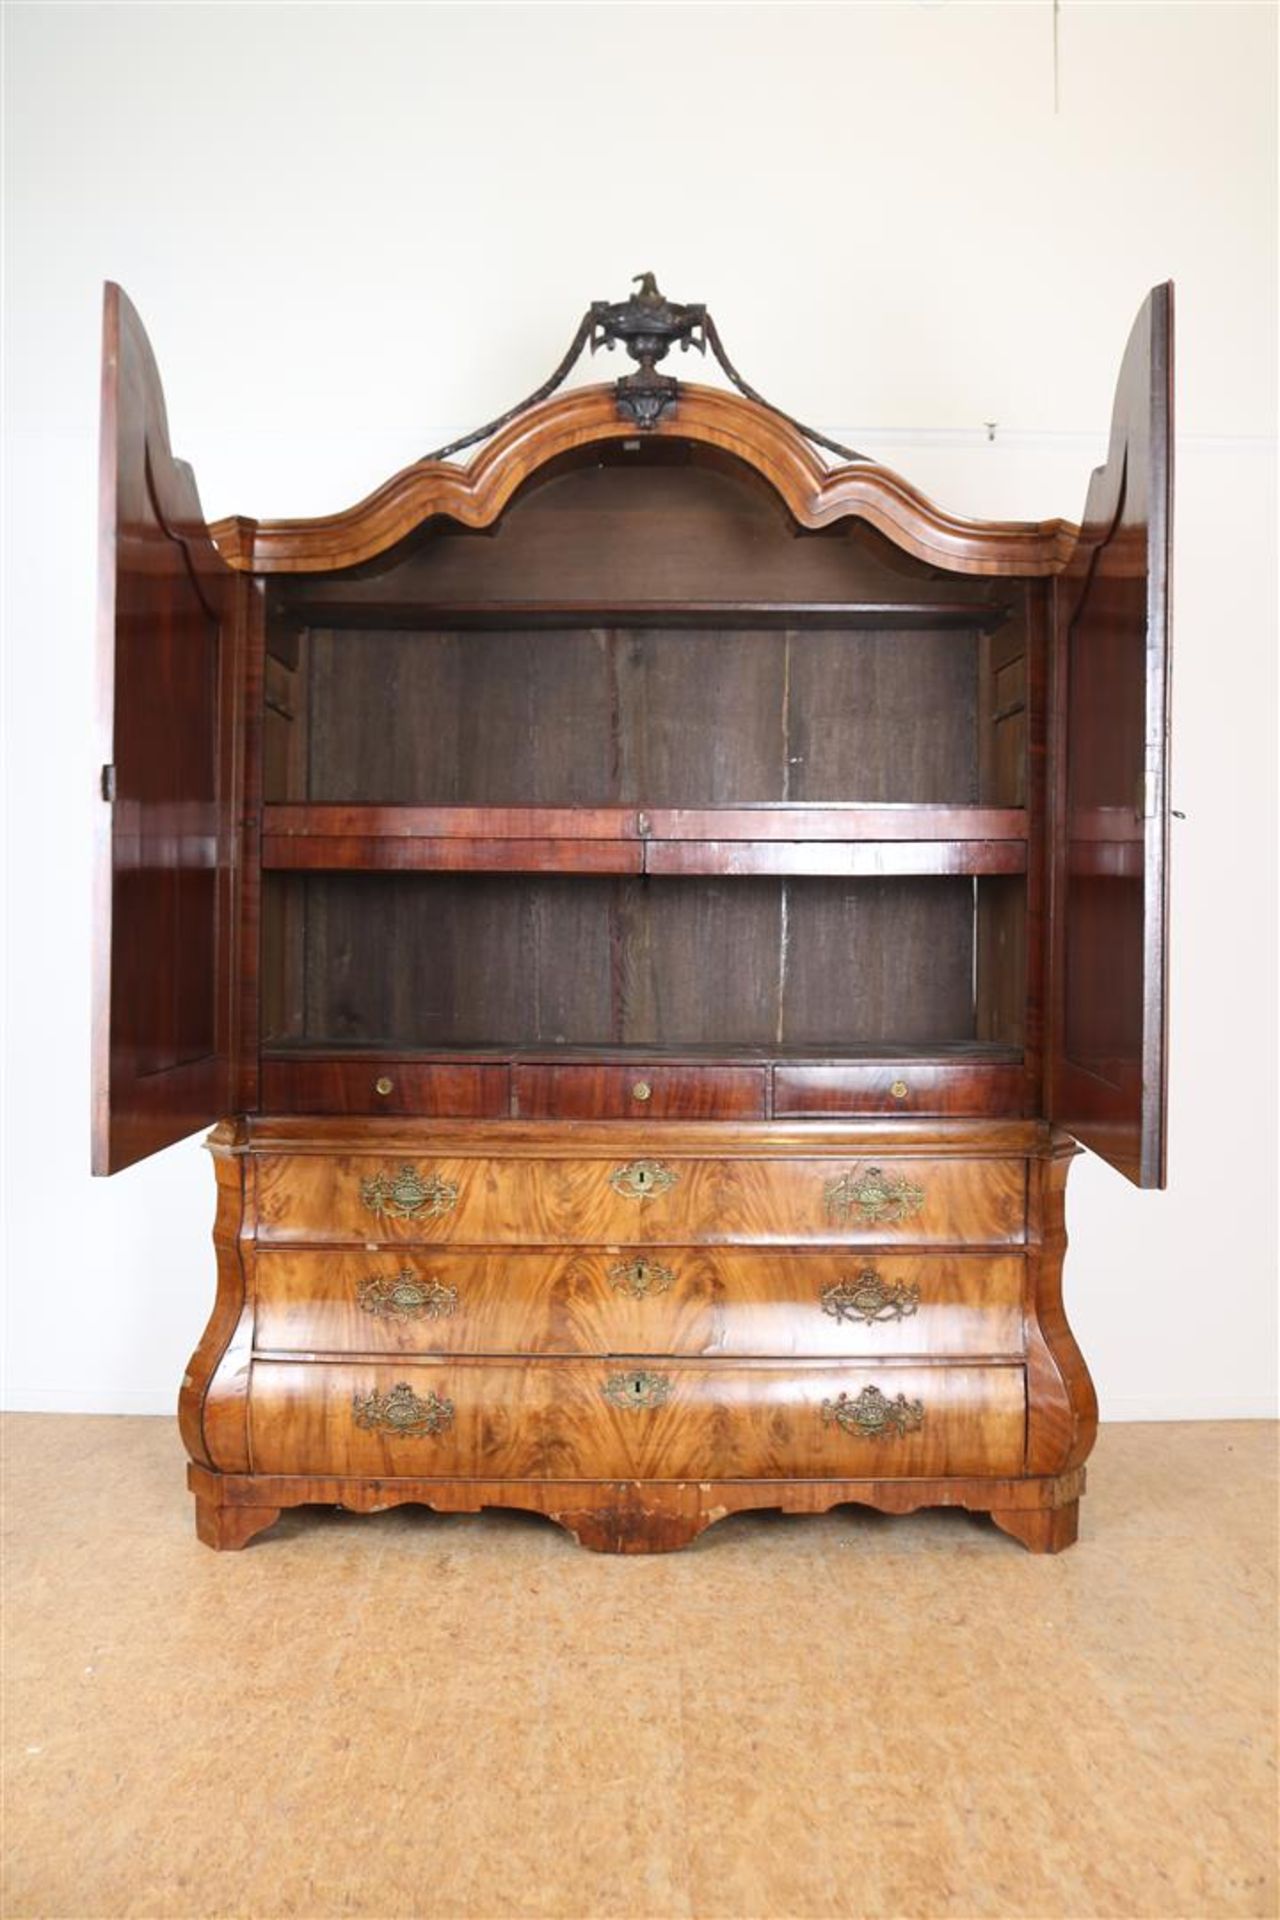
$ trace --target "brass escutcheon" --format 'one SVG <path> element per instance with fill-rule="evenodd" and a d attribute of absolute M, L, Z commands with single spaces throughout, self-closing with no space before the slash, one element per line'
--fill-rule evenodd
<path fill-rule="evenodd" d="M 633 1298 L 640 1299 L 651 1293 L 661 1293 L 670 1289 L 676 1278 L 674 1270 L 660 1263 L 639 1257 L 631 1260 L 614 1264 L 608 1269 L 607 1276 L 614 1289 L 629 1293 Z"/>
<path fill-rule="evenodd" d="M 866 1325 L 903 1319 L 917 1313 L 921 1291 L 917 1284 L 886 1284 L 874 1268 L 865 1268 L 854 1279 L 843 1279 L 822 1289 L 819 1297 L 822 1310 L 839 1321 L 860 1321 Z"/>
<path fill-rule="evenodd" d="M 377 1078 L 375 1082 L 375 1092 L 381 1096 L 387 1096 L 393 1091 L 394 1083 L 391 1077 L 384 1075 Z"/>
<path fill-rule="evenodd" d="M 672 1392 L 672 1383 L 669 1377 L 643 1370 L 610 1375 L 602 1387 L 603 1396 L 616 1408 L 637 1411 L 656 1409 L 666 1403 Z"/>
<path fill-rule="evenodd" d="M 837 1424 L 846 1432 L 859 1437 L 879 1438 L 888 1436 L 901 1437 L 922 1427 L 924 1412 L 922 1401 L 909 1402 L 901 1392 L 892 1401 L 877 1388 L 869 1385 L 852 1398 L 842 1390 L 834 1400 L 825 1399 L 820 1407 L 823 1425 Z"/>
<path fill-rule="evenodd" d="M 609 1178 L 614 1190 L 625 1197 L 646 1201 L 669 1190 L 679 1177 L 660 1161 L 637 1160 L 613 1171 Z"/>
<path fill-rule="evenodd" d="M 457 1287 L 446 1286 L 433 1276 L 423 1279 L 407 1268 L 396 1274 L 372 1276 L 358 1281 L 357 1297 L 360 1308 L 375 1317 L 405 1320 L 424 1316 L 433 1319 L 453 1316 L 459 1303 Z"/>
<path fill-rule="evenodd" d="M 454 1403 L 431 1390 L 424 1398 L 415 1394 L 409 1383 L 403 1381 L 384 1394 L 374 1391 L 364 1397 L 353 1395 L 354 1424 L 366 1430 L 383 1430 L 402 1437 L 422 1437 L 436 1434 L 451 1426 L 455 1416 Z"/>
<path fill-rule="evenodd" d="M 636 1082 L 632 1088 L 632 1096 L 638 1101 L 647 1101 L 651 1098 L 652 1090 L 650 1083 L 642 1080 Z"/>
<path fill-rule="evenodd" d="M 893 1098 L 899 1100 L 906 1099 L 908 1092 L 908 1084 L 900 1078 L 891 1082 L 890 1091 Z"/>
<path fill-rule="evenodd" d="M 400 1219 L 435 1218 L 449 1212 L 456 1205 L 458 1194 L 456 1185 L 442 1180 L 432 1172 L 424 1179 L 411 1164 L 406 1164 L 390 1176 L 382 1173 L 360 1182 L 360 1197 L 363 1204 L 379 1217 L 387 1216 Z"/>
<path fill-rule="evenodd" d="M 885 1174 L 881 1168 L 873 1166 L 860 1173 L 850 1172 L 826 1184 L 824 1197 L 828 1216 L 834 1220 L 845 1221 L 855 1208 L 863 1225 L 898 1225 L 918 1214 L 925 1199 L 924 1189 L 903 1177 L 895 1178 Z"/>

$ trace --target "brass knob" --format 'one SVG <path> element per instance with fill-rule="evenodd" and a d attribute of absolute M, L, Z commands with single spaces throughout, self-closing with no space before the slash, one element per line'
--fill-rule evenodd
<path fill-rule="evenodd" d="M 391 1077 L 384 1075 L 377 1077 L 375 1083 L 375 1092 L 381 1096 L 387 1096 L 393 1091 L 394 1083 Z"/>
<path fill-rule="evenodd" d="M 652 1094 L 652 1087 L 648 1082 L 641 1080 L 633 1084 L 632 1095 L 638 1101 L 648 1101 Z"/>
<path fill-rule="evenodd" d="M 891 1083 L 890 1092 L 893 1098 L 900 1100 L 906 1098 L 908 1091 L 907 1083 L 900 1078 Z"/>

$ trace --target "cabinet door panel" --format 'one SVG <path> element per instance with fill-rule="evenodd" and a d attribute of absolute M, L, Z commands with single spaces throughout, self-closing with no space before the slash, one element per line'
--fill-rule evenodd
<path fill-rule="evenodd" d="M 1056 588 L 1054 703 L 1054 927 L 1051 991 L 1054 1038 L 1048 1108 L 1052 1118 L 1141 1186 L 1165 1185 L 1169 668 L 1169 552 L 1172 498 L 1172 286 L 1165 284 L 1150 294 L 1131 333 L 1117 388 L 1107 463 L 1093 474 L 1078 547 Z"/>
<path fill-rule="evenodd" d="M 108 284 L 104 312 L 99 550 L 99 648 L 102 799 L 96 837 L 92 1168 L 113 1173 L 209 1123 L 230 1109 L 235 855 L 233 796 L 238 775 L 237 681 L 245 587 L 222 561 L 208 536 L 191 471 L 170 453 L 162 389 L 145 331 L 123 291 Z"/>

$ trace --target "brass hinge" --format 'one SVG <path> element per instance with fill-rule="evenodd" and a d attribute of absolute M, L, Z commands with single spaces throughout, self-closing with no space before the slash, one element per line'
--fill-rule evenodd
<path fill-rule="evenodd" d="M 117 789 L 116 769 L 114 764 L 108 764 L 101 767 L 100 782 L 101 797 L 105 802 L 114 803 Z"/>

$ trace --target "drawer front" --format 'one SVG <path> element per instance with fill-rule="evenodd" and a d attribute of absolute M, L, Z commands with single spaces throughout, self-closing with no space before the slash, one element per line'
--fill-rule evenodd
<path fill-rule="evenodd" d="M 505 1117 L 510 1100 L 509 1069 L 504 1065 L 471 1065 L 311 1059 L 304 1061 L 265 1060 L 261 1068 L 262 1106 L 275 1113 L 364 1114 L 382 1113 L 465 1118 Z"/>
<path fill-rule="evenodd" d="M 1027 1084 L 1023 1067 L 1014 1064 L 909 1062 L 827 1066 L 778 1066 L 774 1073 L 774 1113 L 780 1117 L 816 1117 L 852 1114 L 914 1114 L 924 1116 L 1018 1116 L 1027 1110 Z"/>
<path fill-rule="evenodd" d="M 1018 1355 L 1022 1353 L 1022 1256 L 722 1252 L 687 1246 L 507 1252 L 389 1250 L 260 1251 L 255 1259 L 256 1348 L 271 1352 L 753 1356 Z"/>
<path fill-rule="evenodd" d="M 513 1073 L 514 1110 L 517 1115 L 540 1118 L 678 1118 L 703 1119 L 764 1118 L 767 1111 L 767 1068 L 639 1066 L 518 1066 Z"/>
<path fill-rule="evenodd" d="M 1022 1470 L 1026 1392 L 1022 1367 L 682 1364 L 622 1361 L 452 1361 L 381 1364 L 255 1361 L 249 1390 L 252 1469 L 259 1473 L 434 1477 L 714 1479 L 791 1477 L 878 1478 L 957 1474 L 1013 1474 Z"/>
<path fill-rule="evenodd" d="M 843 1162 L 830 1159 L 663 1159 L 656 1151 L 653 1159 L 450 1158 L 350 1155 L 264 1155 L 256 1160 L 257 1236 L 266 1243 L 385 1244 L 459 1242 L 479 1245 L 658 1244 L 682 1242 L 996 1246 L 1021 1243 L 1025 1233 L 1025 1161 L 941 1159 L 889 1155 Z"/>

